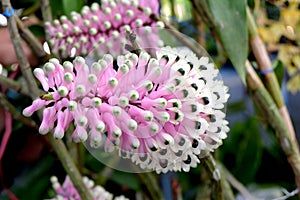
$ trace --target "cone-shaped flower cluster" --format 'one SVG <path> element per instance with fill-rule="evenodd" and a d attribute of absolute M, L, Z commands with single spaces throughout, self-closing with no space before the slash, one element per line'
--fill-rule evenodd
<path fill-rule="evenodd" d="M 134 30 L 138 36 L 137 40 L 142 48 L 149 47 L 158 47 L 164 45 L 157 33 L 159 27 L 163 27 L 165 25 L 161 22 L 155 22 L 151 17 L 152 14 L 158 14 L 157 6 L 152 4 L 159 1 L 149 1 L 141 0 L 141 4 L 145 6 L 143 9 L 139 8 L 139 0 L 102 0 L 100 5 L 94 2 L 91 7 L 84 6 L 81 13 L 72 12 L 70 21 L 66 16 L 62 16 L 59 20 L 54 20 L 52 24 L 47 22 L 46 29 L 51 38 L 49 43 L 53 52 L 58 54 L 65 58 L 71 56 L 86 55 L 92 51 L 99 57 L 106 53 L 109 53 L 115 56 L 125 52 L 126 36 L 125 32 Z"/>
<path fill-rule="evenodd" d="M 69 176 L 66 177 L 64 183 L 61 185 L 58 181 L 57 177 L 53 176 L 54 177 L 51 177 L 52 186 L 56 194 L 56 196 L 51 200 L 81 200 L 80 196 L 70 179 Z M 118 200 L 128 200 L 125 196 L 120 196 L 113 198 L 113 195 L 105 190 L 104 188 L 98 185 L 95 185 L 93 181 L 86 177 L 83 177 L 83 181 L 86 186 L 92 195 L 94 199 L 95 200 L 113 200 L 111 199 Z"/>
<path fill-rule="evenodd" d="M 122 157 L 131 158 L 133 162 L 143 168 L 155 170 L 159 173 L 171 170 L 182 170 L 187 171 L 199 163 L 199 158 L 218 147 L 229 131 L 223 110 L 228 98 L 227 89 L 220 80 L 216 80 L 218 72 L 207 57 L 198 58 L 189 51 L 180 51 L 170 48 L 162 48 L 156 52 L 155 58 L 151 58 L 149 54 L 143 51 L 138 55 L 131 53 L 118 57 L 114 62 L 112 56 L 107 54 L 101 59 L 90 66 L 86 66 L 84 58 L 78 57 L 72 63 L 67 61 L 62 65 L 54 58 L 44 65 L 44 69 L 35 69 L 34 74 L 38 78 L 47 94 L 34 101 L 32 105 L 23 111 L 23 115 L 30 116 L 34 112 L 44 106 L 43 119 L 40 128 L 40 133 L 45 134 L 51 130 L 56 122 L 54 130 L 54 137 L 62 138 L 70 123 L 74 120 L 75 130 L 72 136 L 75 141 L 86 141 L 89 136 L 92 147 L 97 147 L 104 143 L 105 151 L 111 152 L 116 148 Z"/>

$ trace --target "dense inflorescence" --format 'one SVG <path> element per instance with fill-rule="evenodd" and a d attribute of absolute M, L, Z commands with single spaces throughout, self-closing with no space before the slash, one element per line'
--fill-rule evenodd
<path fill-rule="evenodd" d="M 66 16 L 61 16 L 59 20 L 55 20 L 51 23 L 46 23 L 46 30 L 51 38 L 49 42 L 52 51 L 64 58 L 79 55 L 84 56 L 92 52 L 98 57 L 104 55 L 105 53 L 109 53 L 115 56 L 119 55 L 125 52 L 126 36 L 126 31 L 134 31 L 138 37 L 137 40 L 141 48 L 158 47 L 162 46 L 163 44 L 158 35 L 158 30 L 165 25 L 161 22 L 157 22 L 151 17 L 158 13 L 158 4 L 150 3 L 153 1 L 133 0 L 101 0 L 101 6 L 97 3 L 93 3 L 90 7 L 84 6 L 81 12 L 82 13 L 72 12 L 70 21 Z M 143 8 L 139 7 L 140 4 Z"/>
<path fill-rule="evenodd" d="M 53 176 L 54 177 L 51 177 L 52 186 L 56 194 L 56 196 L 51 200 L 81 200 L 81 198 L 78 192 L 71 181 L 68 175 L 67 177 L 66 177 L 63 184 L 61 185 L 58 181 L 57 177 Z M 123 196 L 120 196 L 113 198 L 113 195 L 105 190 L 104 188 L 98 185 L 95 185 L 94 181 L 93 181 L 86 177 L 83 177 L 83 182 L 92 195 L 94 199 L 95 200 L 113 200 L 111 199 L 118 200 L 127 200 L 129 199 Z"/>
<path fill-rule="evenodd" d="M 75 130 L 72 136 L 75 142 L 86 141 L 89 137 L 90 145 L 96 148 L 103 145 L 106 152 L 119 151 L 120 156 L 130 159 L 141 168 L 155 170 L 159 172 L 176 171 L 180 170 L 189 171 L 190 167 L 194 167 L 200 162 L 199 158 L 204 157 L 219 146 L 229 130 L 225 117 L 224 108 L 229 96 L 227 90 L 222 81 L 217 79 L 218 71 L 206 56 L 199 59 L 191 52 L 184 50 L 178 51 L 172 48 L 166 47 L 156 51 L 155 58 L 143 51 L 138 55 L 131 53 L 119 56 L 114 62 L 112 55 L 107 54 L 101 59 L 88 67 L 83 57 L 77 57 L 73 62 L 65 61 L 62 66 L 56 59 L 51 59 L 44 67 L 35 69 L 34 74 L 41 83 L 44 90 L 48 92 L 23 111 L 24 115 L 29 116 L 42 107 L 46 106 L 43 112 L 43 120 L 39 129 L 41 134 L 45 134 L 54 128 L 54 137 L 61 139 L 72 121 L 75 125 Z"/>

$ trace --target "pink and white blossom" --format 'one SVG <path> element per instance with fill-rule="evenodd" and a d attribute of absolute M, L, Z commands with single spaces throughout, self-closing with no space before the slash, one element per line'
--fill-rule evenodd
<path fill-rule="evenodd" d="M 227 87 L 223 85 L 222 81 L 217 79 L 218 71 L 207 57 L 198 58 L 190 51 L 182 52 L 170 47 L 166 47 L 156 51 L 156 55 L 152 57 L 144 51 L 137 55 L 133 53 L 117 56 L 117 62 L 118 70 L 114 69 L 113 57 L 109 54 L 104 55 L 102 59 L 88 66 L 82 57 L 76 57 L 73 63 L 66 61 L 61 66 L 56 59 L 51 59 L 43 68 L 44 73 L 34 73 L 41 82 L 49 83 L 47 93 L 23 111 L 24 115 L 29 116 L 44 105 L 45 107 L 43 119 L 40 129 L 41 135 L 53 129 L 55 138 L 62 138 L 70 124 L 74 122 L 75 128 L 72 137 L 75 142 L 84 142 L 89 138 L 90 145 L 96 148 L 103 144 L 107 152 L 118 150 L 120 156 L 130 159 L 142 168 L 154 170 L 159 173 L 170 171 L 189 171 L 191 167 L 195 167 L 200 162 L 199 158 L 204 157 L 218 147 L 226 137 L 229 130 L 224 111 L 225 105 L 229 96 Z"/>
<path fill-rule="evenodd" d="M 106 53 L 110 53 L 115 57 L 120 54 L 126 52 L 125 46 L 126 42 L 126 31 L 134 31 L 138 36 L 137 40 L 142 48 L 155 47 L 160 47 L 163 43 L 157 34 L 158 30 L 165 25 L 161 22 L 157 22 L 152 19 L 152 15 L 158 15 L 159 1 L 154 1 L 122 0 L 102 0 L 100 5 L 97 3 L 93 3 L 91 7 L 85 6 L 82 8 L 81 13 L 72 12 L 69 20 L 66 16 L 61 16 L 59 20 L 54 20 L 51 24 L 50 22 L 46 23 L 46 30 L 51 38 L 49 42 L 52 52 L 60 55 L 61 57 L 66 58 L 72 56 L 84 56 L 92 52 L 99 58 L 101 56 Z"/>
<path fill-rule="evenodd" d="M 53 176 L 51 178 L 52 186 L 56 194 L 56 196 L 51 200 L 81 200 L 81 198 L 78 192 L 68 176 L 67 175 L 62 185 L 59 183 L 57 177 Z M 83 182 L 87 188 L 90 192 L 94 200 L 127 200 L 129 199 L 123 196 L 124 195 L 116 197 L 113 198 L 113 194 L 112 194 L 105 190 L 102 186 L 98 185 L 95 185 L 94 181 L 93 181 L 86 177 L 83 177 Z"/>

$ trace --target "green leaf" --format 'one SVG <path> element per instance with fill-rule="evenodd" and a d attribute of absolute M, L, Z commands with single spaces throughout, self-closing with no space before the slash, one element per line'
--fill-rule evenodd
<path fill-rule="evenodd" d="M 228 139 L 224 141 L 224 146 L 219 150 L 220 157 L 232 173 L 240 180 L 244 183 L 249 183 L 254 181 L 257 170 L 258 170 L 262 160 L 263 146 L 259 129 L 259 121 L 253 117 L 243 122 L 239 122 L 235 123 L 231 129 L 231 133 Z"/>
<path fill-rule="evenodd" d="M 45 36 L 45 32 L 43 27 L 39 25 L 33 25 L 29 27 L 29 30 L 37 37 L 41 37 Z"/>
<path fill-rule="evenodd" d="M 83 0 L 64 0 L 62 1 L 64 14 L 69 17 L 70 17 L 70 13 L 73 11 L 80 12 L 80 11 L 84 5 L 85 3 L 85 1 Z"/>
<path fill-rule="evenodd" d="M 54 19 L 62 15 L 63 14 L 63 10 L 62 1 L 52 0 L 50 0 L 51 11 L 53 16 L 53 20 Z"/>
<path fill-rule="evenodd" d="M 246 0 L 240 0 L 236 1 L 230 0 L 206 0 L 210 11 L 216 26 L 216 30 L 219 36 L 229 58 L 242 80 L 245 84 L 245 62 L 247 58 L 248 52 L 248 34 L 246 14 L 246 8 L 247 4 Z"/>
<path fill-rule="evenodd" d="M 284 66 L 282 62 L 283 61 L 277 60 L 273 63 L 273 68 L 275 73 L 280 86 L 280 88 L 283 82 L 284 76 Z"/>
<path fill-rule="evenodd" d="M 128 173 L 119 171 L 114 171 L 114 172 L 110 178 L 110 180 L 111 180 L 122 186 L 126 186 L 131 189 L 136 190 L 134 191 L 140 190 L 141 183 L 140 182 L 137 175 L 132 173 Z"/>

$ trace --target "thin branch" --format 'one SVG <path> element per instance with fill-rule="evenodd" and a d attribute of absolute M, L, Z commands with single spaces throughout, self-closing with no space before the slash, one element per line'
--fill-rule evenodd
<path fill-rule="evenodd" d="M 93 200 L 92 196 L 85 185 L 84 184 L 82 180 L 82 177 L 80 173 L 69 154 L 63 142 L 60 140 L 55 139 L 51 133 L 47 135 L 48 140 L 55 151 L 58 157 L 67 173 L 70 177 L 72 182 L 76 188 L 81 197 L 81 199 L 86 200 Z"/>
<path fill-rule="evenodd" d="M 16 16 L 14 16 L 16 21 L 16 23 L 22 38 L 26 41 L 29 46 L 33 51 L 35 55 L 39 58 L 41 62 L 44 62 L 49 59 L 49 55 L 45 52 L 41 43 L 32 33 L 28 28 L 24 26 L 21 20 Z"/>
<path fill-rule="evenodd" d="M 283 192 L 285 195 L 281 197 L 273 199 L 271 200 L 285 200 L 289 198 L 294 196 L 300 192 L 298 191 L 300 190 L 296 189 L 291 192 L 289 192 L 285 189 L 284 188 Z"/>
<path fill-rule="evenodd" d="M 8 88 L 15 90 L 15 91 L 28 96 L 32 95 L 28 92 L 28 91 L 26 87 L 19 82 L 13 80 L 2 75 L 0 75 L 0 85 L 1 85 Z"/>
<path fill-rule="evenodd" d="M 265 84 L 272 97 L 288 128 L 292 139 L 296 143 L 296 139 L 295 132 L 290 116 L 283 99 L 278 81 L 273 69 L 271 61 L 264 44 L 258 33 L 256 25 L 253 17 L 249 8 L 247 8 L 247 21 L 250 38 L 249 42 L 253 53 L 256 59 L 258 66 L 261 71 L 266 71 L 269 73 L 263 73 L 264 81 Z"/>
<path fill-rule="evenodd" d="M 266 117 L 269 123 L 276 132 L 277 137 L 281 146 L 286 155 L 295 175 L 297 185 L 300 190 L 300 159 L 298 145 L 292 130 L 293 128 L 286 107 L 281 105 L 280 101 L 277 101 L 279 110 L 277 109 L 273 99 L 272 98 L 257 75 L 252 68 L 248 60 L 246 64 L 247 78 L 247 86 L 250 91 L 254 94 L 253 97 L 256 102 L 260 105 L 260 109 L 266 113 Z M 253 19 L 249 21 L 250 18 L 247 16 L 250 35 L 252 34 L 256 34 L 255 30 L 254 21 Z M 281 93 L 278 89 L 269 89 L 274 96 L 275 100 L 278 95 L 280 100 L 282 99 Z M 271 88 L 273 83 L 278 85 L 276 77 L 271 77 L 267 85 Z M 260 54 L 266 54 L 266 52 L 259 51 L 258 49 L 253 49 L 256 54 L 257 58 L 258 58 L 265 62 L 265 59 L 261 59 Z M 270 67 L 266 68 L 262 68 L 262 70 L 266 69 L 270 69 Z M 283 121 L 282 115 L 285 117 Z M 264 63 L 259 65 L 264 66 Z M 248 11 L 247 11 L 249 16 L 249 9 Z M 268 55 L 266 59 L 269 59 Z M 261 52 L 259 53 L 255 51 Z M 211 29 L 214 30 L 214 28 Z"/>
<path fill-rule="evenodd" d="M 13 118 L 18 121 L 22 122 L 25 125 L 33 128 L 38 129 L 38 127 L 36 123 L 31 119 L 23 116 L 6 98 L 1 92 L 0 95 L 0 106 L 1 106 L 7 111 L 11 113 Z"/>
<path fill-rule="evenodd" d="M 272 98 L 266 89 L 256 73 L 248 60 L 246 63 L 246 80 L 249 91 L 253 98 L 260 108 L 264 113 L 268 122 L 275 132 L 280 145 L 286 156 L 293 170 L 295 176 L 296 182 L 298 189 L 300 188 L 300 156 L 298 146 L 292 138 L 284 120 L 282 118 L 281 114 L 276 107 L 276 105 Z"/>
<path fill-rule="evenodd" d="M 204 162 L 204 165 L 209 173 L 212 181 L 212 191 L 213 199 L 220 200 L 225 200 L 223 199 L 230 200 L 234 200 L 234 196 L 232 191 L 226 179 L 224 178 L 222 170 L 217 164 L 215 160 L 211 154 L 208 155 L 208 156 L 200 160 Z"/>
<path fill-rule="evenodd" d="M 163 198 L 163 196 L 157 182 L 156 178 L 153 174 L 149 172 L 150 173 L 139 173 L 137 174 L 142 182 L 143 182 L 149 192 L 151 196 L 151 199 L 156 200 L 162 200 Z"/>
<path fill-rule="evenodd" d="M 252 195 L 251 194 L 244 185 L 237 180 L 226 168 L 222 163 L 218 163 L 219 166 L 221 166 L 223 172 L 225 177 L 232 186 L 246 199 L 256 200 L 256 198 Z"/>
<path fill-rule="evenodd" d="M 22 48 L 22 44 L 20 36 L 18 32 L 16 24 L 15 17 L 12 16 L 7 19 L 8 23 L 8 27 L 10 34 L 11 40 L 15 49 L 15 51 L 17 58 L 19 62 L 20 68 L 28 85 L 29 89 L 32 94 L 31 98 L 32 97 L 35 98 L 39 96 L 38 89 L 35 80 L 31 71 L 30 65 L 24 52 Z M 2 0 L 2 10 L 11 9 L 11 4 L 9 0 Z"/>
<path fill-rule="evenodd" d="M 52 22 L 52 16 L 50 4 L 49 0 L 40 0 L 41 11 L 42 13 L 44 23 L 48 22 Z M 49 41 L 51 39 L 49 35 L 46 30 L 45 35 L 46 33 L 46 40 Z"/>
<path fill-rule="evenodd" d="M 65 169 L 69 176 L 70 176 L 71 180 L 78 191 L 82 199 L 87 200 L 91 200 L 94 199 L 84 184 L 81 176 L 66 148 L 64 144 L 61 140 L 55 140 L 52 135 L 53 134 L 48 134 L 48 139 Z M 23 75 L 27 83 L 31 94 L 31 98 L 34 99 L 39 96 L 39 91 L 33 75 L 27 58 L 24 53 L 21 44 L 21 39 L 17 29 L 15 17 L 8 17 L 8 28 L 10 32 L 11 39 L 13 43 L 19 64 Z M 6 8 L 11 9 L 11 4 L 9 0 L 2 0 L 2 7 L 4 11 Z"/>

